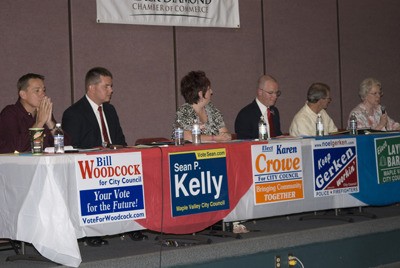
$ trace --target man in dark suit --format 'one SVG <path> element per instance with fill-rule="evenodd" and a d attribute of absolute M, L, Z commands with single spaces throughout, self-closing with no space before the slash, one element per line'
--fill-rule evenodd
<path fill-rule="evenodd" d="M 72 137 L 72 146 L 80 148 L 90 148 L 113 144 L 127 146 L 117 113 L 113 105 L 109 104 L 113 91 L 112 76 L 111 72 L 104 68 L 100 67 L 96 67 L 88 71 L 85 79 L 86 95 L 66 110 L 63 115 L 62 122 L 63 129 Z M 102 127 L 102 117 L 104 121 L 104 127 Z"/>
<path fill-rule="evenodd" d="M 256 139 L 259 137 L 258 130 L 258 125 L 261 115 L 264 115 L 265 120 L 269 119 L 270 131 L 271 138 L 282 135 L 280 124 L 279 110 L 274 106 L 281 93 L 278 88 L 278 84 L 276 79 L 270 75 L 264 75 L 259 78 L 257 91 L 255 100 L 243 108 L 241 110 L 238 114 L 235 121 L 235 131 L 238 139 Z"/>
<path fill-rule="evenodd" d="M 119 120 L 117 113 L 113 105 L 109 104 L 113 91 L 113 78 L 110 71 L 101 67 L 95 67 L 88 71 L 85 79 L 86 95 L 74 104 L 65 110 L 63 115 L 62 122 L 63 129 L 71 136 L 73 146 L 79 148 L 108 147 L 110 144 L 127 146 L 125 139 Z M 98 246 L 107 245 L 108 241 L 98 237 L 89 237 L 85 239 L 85 243 L 90 246 Z M 147 236 L 138 231 L 128 233 L 130 238 L 137 241 L 147 239 Z"/>

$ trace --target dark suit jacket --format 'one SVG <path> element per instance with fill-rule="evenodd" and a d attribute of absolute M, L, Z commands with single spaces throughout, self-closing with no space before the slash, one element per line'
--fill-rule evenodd
<path fill-rule="evenodd" d="M 261 112 L 255 99 L 253 102 L 243 108 L 238 114 L 235 121 L 235 131 L 238 139 L 258 139 L 258 123 L 261 116 Z M 273 115 L 273 119 L 275 130 L 276 137 L 282 135 L 280 126 L 280 122 L 279 111 L 275 106 L 271 106 L 270 108 Z"/>
<path fill-rule="evenodd" d="M 100 128 L 97 119 L 89 102 L 85 96 L 64 111 L 62 119 L 62 128 L 68 133 L 72 140 L 72 146 L 79 148 L 90 148 L 102 146 L 102 141 Z M 110 137 L 113 144 L 127 146 L 125 139 L 119 120 L 117 113 L 113 105 L 104 102 L 103 107 L 104 114 L 108 125 Z"/>

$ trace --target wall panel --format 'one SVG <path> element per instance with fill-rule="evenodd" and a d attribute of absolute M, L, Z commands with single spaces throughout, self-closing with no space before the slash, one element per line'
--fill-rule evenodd
<path fill-rule="evenodd" d="M 16 83 L 19 78 L 23 75 L 30 72 L 42 74 L 46 77 L 45 83 L 47 88 L 48 94 L 54 102 L 54 113 L 57 120 L 61 121 L 61 115 L 64 110 L 70 103 L 71 96 L 70 91 L 68 17 L 68 0 L 43 0 L 39 1 L 13 0 L 4 0 L 1 2 L 0 15 L 0 32 L 1 36 L 0 49 L 0 69 L 2 84 L 0 91 L 2 98 L 0 98 L 0 109 L 9 104 L 15 103 L 18 98 Z"/>
<path fill-rule="evenodd" d="M 362 80 L 368 77 L 374 77 L 379 80 L 382 84 L 385 96 L 380 100 L 387 106 L 388 115 L 398 121 L 400 121 L 400 110 L 398 105 L 400 78 L 400 37 L 399 33 L 400 25 L 400 5 L 398 1 L 394 0 L 355 0 L 349 1 L 339 0 L 340 20 L 342 76 L 343 92 L 343 110 L 346 121 L 351 110 L 361 101 L 358 96 L 358 92 L 359 86 Z"/>
<path fill-rule="evenodd" d="M 45 74 L 48 93 L 54 102 L 54 114 L 59 121 L 62 113 L 70 104 L 84 95 L 84 77 L 88 69 L 95 66 L 108 67 L 114 74 L 114 94 L 112 102 L 117 108 L 128 143 L 132 145 L 137 138 L 160 136 L 169 137 L 176 107 L 184 103 L 179 91 L 179 81 L 189 70 L 204 70 L 211 80 L 214 93 L 213 101 L 224 115 L 228 127 L 232 132 L 236 115 L 241 108 L 254 99 L 257 79 L 266 70 L 278 79 L 283 94 L 279 99 L 277 105 L 282 115 L 282 131 L 287 132 L 293 116 L 305 102 L 307 89 L 312 82 L 321 81 L 331 86 L 333 101 L 328 110 L 338 127 L 346 127 L 348 113 L 359 101 L 357 94 L 359 84 L 366 76 L 374 76 L 382 82 L 385 93 L 383 101 L 392 117 L 399 122 L 400 116 L 396 101 L 400 94 L 397 88 L 400 83 L 400 39 L 398 33 L 400 22 L 400 6 L 396 0 L 240 0 L 240 29 L 184 27 L 165 27 L 96 23 L 96 1 L 40 0 L 3 0 L 0 12 L 0 33 L 2 37 L 0 44 L 0 71 L 2 78 L 0 108 L 17 100 L 16 82 L 21 75 L 30 72 Z"/>
<path fill-rule="evenodd" d="M 144 137 L 159 136 L 170 136 L 171 115 L 175 112 L 175 95 L 172 27 L 141 26 L 117 24 L 96 24 L 96 8 L 95 1 L 72 1 L 72 30 L 74 86 L 75 102 L 85 94 L 84 83 L 84 76 L 89 69 L 95 66 L 102 66 L 108 68 L 113 74 L 114 91 L 112 103 L 117 109 L 128 144 L 133 144 L 136 139 Z"/>
<path fill-rule="evenodd" d="M 212 100 L 218 109 L 223 113 L 225 122 L 230 131 L 234 132 L 234 121 L 239 110 L 254 99 L 256 83 L 257 79 L 263 72 L 262 37 L 260 7 L 261 9 L 261 2 L 252 0 L 240 0 L 240 15 L 241 27 L 238 29 L 216 28 L 206 28 L 184 27 L 177 28 L 177 59 L 178 81 L 191 70 L 204 70 L 211 81 L 214 94 Z M 179 97 L 179 104 L 183 104 L 183 98 Z"/>
<path fill-rule="evenodd" d="M 308 88 L 314 82 L 322 82 L 330 85 L 333 100 L 329 107 L 328 112 L 337 126 L 341 128 L 340 105 L 340 91 L 339 84 L 338 55 L 336 8 L 336 0 L 312 0 L 302 1 L 280 0 L 264 0 L 264 25 L 265 29 L 266 65 L 267 73 L 273 74 L 279 82 L 282 94 L 278 101 L 277 106 L 280 110 L 282 131 L 287 133 L 292 119 L 299 109 L 304 105 Z"/>

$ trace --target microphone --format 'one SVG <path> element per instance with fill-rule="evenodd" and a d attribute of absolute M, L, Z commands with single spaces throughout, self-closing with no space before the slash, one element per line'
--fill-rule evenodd
<path fill-rule="evenodd" d="M 386 107 L 383 105 L 381 105 L 381 109 L 382 115 L 386 114 Z M 385 129 L 386 131 L 387 129 L 387 124 L 386 122 Z"/>

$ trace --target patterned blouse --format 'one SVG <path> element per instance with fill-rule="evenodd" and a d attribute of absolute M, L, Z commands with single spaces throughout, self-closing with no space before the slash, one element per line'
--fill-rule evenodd
<path fill-rule="evenodd" d="M 201 134 L 206 135 L 218 135 L 221 128 L 225 127 L 225 122 L 224 124 L 223 116 L 219 110 L 210 102 L 205 107 L 208 119 L 206 123 L 201 125 Z M 175 123 L 179 119 L 182 126 L 185 130 L 191 130 L 193 123 L 197 116 L 196 113 L 191 104 L 185 103 L 180 107 L 176 113 L 176 118 Z"/>
<path fill-rule="evenodd" d="M 377 108 L 374 109 L 373 114 L 374 115 L 369 115 L 364 103 L 361 103 L 355 107 L 350 113 L 349 116 L 348 123 L 349 125 L 349 120 L 352 113 L 356 113 L 355 114 L 357 118 L 357 128 L 360 129 L 364 129 L 369 128 L 373 129 L 376 128 L 379 123 L 382 113 L 380 104 Z M 388 117 L 388 122 L 386 128 L 385 127 L 379 130 L 395 130 L 399 128 L 400 124 L 396 122 L 392 119 Z"/>

